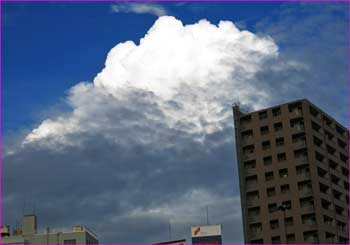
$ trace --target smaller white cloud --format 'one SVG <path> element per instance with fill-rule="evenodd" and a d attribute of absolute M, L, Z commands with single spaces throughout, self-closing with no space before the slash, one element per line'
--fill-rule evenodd
<path fill-rule="evenodd" d="M 165 8 L 160 5 L 152 3 L 119 3 L 111 6 L 111 8 L 112 12 L 117 13 L 127 13 L 146 14 L 151 14 L 157 16 L 162 16 L 167 15 L 167 12 Z"/>

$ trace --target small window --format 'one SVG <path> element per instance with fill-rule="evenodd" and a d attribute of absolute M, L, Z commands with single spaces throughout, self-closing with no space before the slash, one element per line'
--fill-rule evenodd
<path fill-rule="evenodd" d="M 291 201 L 289 200 L 284 201 L 282 202 L 282 206 L 286 208 L 287 209 L 291 209 L 292 207 Z"/>
<path fill-rule="evenodd" d="M 349 183 L 346 181 L 345 180 L 343 184 L 344 186 L 344 190 L 345 188 L 348 192 L 349 190 Z"/>
<path fill-rule="evenodd" d="M 270 172 L 266 172 L 265 175 L 265 179 L 266 181 L 270 181 L 274 179 L 274 176 L 272 171 Z"/>
<path fill-rule="evenodd" d="M 336 149 L 331 146 L 327 144 L 327 151 L 329 154 L 334 155 L 336 151 Z"/>
<path fill-rule="evenodd" d="M 274 123 L 274 128 L 275 132 L 282 131 L 283 130 L 283 126 L 282 122 L 277 122 L 279 123 Z"/>
<path fill-rule="evenodd" d="M 277 156 L 278 162 L 282 162 L 287 160 L 286 153 L 281 153 L 277 154 Z"/>
<path fill-rule="evenodd" d="M 273 187 L 269 188 L 267 188 L 266 190 L 267 192 L 267 196 L 269 197 L 277 195 L 276 194 L 275 188 Z"/>
<path fill-rule="evenodd" d="M 243 140 L 248 140 L 253 138 L 253 130 L 250 129 L 250 130 L 243 131 L 241 134 Z"/>
<path fill-rule="evenodd" d="M 244 169 L 248 170 L 251 169 L 255 169 L 256 167 L 256 160 L 248 160 L 250 161 L 245 161 L 244 164 Z"/>
<path fill-rule="evenodd" d="M 264 126 L 260 128 L 261 135 L 265 135 L 269 133 L 269 129 L 268 126 Z"/>
<path fill-rule="evenodd" d="M 246 115 L 248 116 L 244 116 L 240 118 L 241 125 L 242 123 L 243 125 L 246 124 L 250 123 L 252 119 L 251 116 L 252 115 Z"/>
<path fill-rule="evenodd" d="M 317 137 L 315 136 L 313 136 L 313 141 L 316 146 L 321 147 L 322 147 L 323 143 L 323 141 Z"/>
<path fill-rule="evenodd" d="M 281 115 L 281 108 L 279 107 L 274 108 L 272 109 L 272 113 L 274 117 Z"/>
<path fill-rule="evenodd" d="M 262 231 L 262 224 L 260 223 L 252 223 L 254 224 L 250 224 L 249 227 L 252 233 L 258 233 Z"/>
<path fill-rule="evenodd" d="M 260 120 L 265 119 L 268 117 L 267 112 L 268 111 L 261 111 L 263 112 L 259 112 L 259 118 Z"/>
<path fill-rule="evenodd" d="M 64 240 L 64 244 L 76 244 L 76 239 L 70 239 L 68 240 Z"/>
<path fill-rule="evenodd" d="M 295 240 L 296 242 L 295 238 L 295 234 L 288 234 L 287 237 L 287 244 L 295 244 Z"/>
<path fill-rule="evenodd" d="M 281 193 L 284 194 L 291 192 L 290 191 L 290 189 L 289 184 L 285 184 L 285 185 L 280 186 Z"/>
<path fill-rule="evenodd" d="M 285 225 L 288 226 L 293 226 L 294 223 L 293 218 L 294 217 L 286 217 L 285 220 Z"/>
<path fill-rule="evenodd" d="M 342 162 L 347 163 L 348 157 L 345 155 L 341 153 L 339 153 L 339 154 L 341 161 L 344 161 Z"/>
<path fill-rule="evenodd" d="M 343 208 L 339 206 L 335 205 L 335 211 L 337 215 L 343 215 L 344 208 Z"/>
<path fill-rule="evenodd" d="M 343 136 L 345 132 L 345 130 L 339 126 L 337 125 L 336 124 L 336 129 L 337 133 Z"/>
<path fill-rule="evenodd" d="M 272 163 L 272 156 L 266 156 L 268 157 L 264 157 L 263 160 L 265 166 L 271 165 Z"/>
<path fill-rule="evenodd" d="M 280 138 L 276 138 L 276 146 L 283 146 L 284 144 L 284 138 L 282 137 L 278 137 Z"/>
<path fill-rule="evenodd" d="M 314 225 L 316 224 L 316 218 L 314 213 L 310 213 L 312 214 L 305 214 L 301 216 L 302 218 L 302 222 L 303 224 Z"/>
<path fill-rule="evenodd" d="M 338 146 L 343 149 L 346 149 L 346 143 L 343 141 L 339 139 L 338 140 Z"/>
<path fill-rule="evenodd" d="M 309 107 L 310 113 L 313 117 L 314 117 L 318 118 L 319 117 L 319 113 L 317 109 L 316 109 L 311 106 Z"/>
<path fill-rule="evenodd" d="M 340 178 L 332 174 L 331 175 L 331 182 L 336 185 L 338 185 Z"/>
<path fill-rule="evenodd" d="M 243 149 L 243 154 L 250 154 L 254 153 L 254 148 L 255 150 L 254 145 L 246 145 L 248 146 L 244 146 Z"/>
<path fill-rule="evenodd" d="M 270 213 L 274 212 L 278 210 L 278 208 L 276 203 L 273 203 L 268 205 L 268 209 Z"/>
<path fill-rule="evenodd" d="M 264 240 L 262 239 L 254 239 L 256 240 L 252 240 L 251 239 L 250 244 L 264 244 Z"/>
<path fill-rule="evenodd" d="M 323 218 L 323 222 L 327 225 L 333 226 L 333 218 L 330 217 L 326 215 L 324 215 Z"/>
<path fill-rule="evenodd" d="M 272 244 L 281 244 L 280 236 L 275 236 L 271 238 Z"/>
<path fill-rule="evenodd" d="M 262 149 L 265 150 L 272 148 L 271 147 L 270 141 L 263 141 L 262 144 Z"/>
<path fill-rule="evenodd" d="M 332 169 L 337 170 L 338 165 L 339 164 L 329 159 L 329 167 Z"/>
<path fill-rule="evenodd" d="M 270 227 L 273 231 L 273 229 L 278 229 L 279 227 L 279 223 L 278 219 L 274 219 L 276 220 L 271 220 L 270 223 Z"/>
<path fill-rule="evenodd" d="M 285 167 L 285 169 L 281 169 L 279 170 L 279 174 L 280 178 L 287 178 L 288 176 L 288 171 Z"/>

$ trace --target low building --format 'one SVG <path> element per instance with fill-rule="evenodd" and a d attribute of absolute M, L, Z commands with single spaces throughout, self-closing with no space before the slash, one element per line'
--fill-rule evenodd
<path fill-rule="evenodd" d="M 40 233 L 37 230 L 37 217 L 34 215 L 25 215 L 23 219 L 23 226 L 19 228 L 17 226 L 14 230 L 12 235 L 8 226 L 3 226 L 1 229 L 1 244 L 98 244 L 97 236 L 85 226 L 74 226 L 68 230 L 51 230 L 47 228 L 46 232 Z"/>

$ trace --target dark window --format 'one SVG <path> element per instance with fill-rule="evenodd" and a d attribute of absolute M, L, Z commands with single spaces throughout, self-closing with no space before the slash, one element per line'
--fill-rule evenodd
<path fill-rule="evenodd" d="M 331 174 L 331 182 L 336 185 L 338 185 L 340 178 L 336 176 Z"/>
<path fill-rule="evenodd" d="M 293 226 L 294 223 L 293 218 L 294 217 L 286 217 L 285 220 L 285 225 L 288 226 Z"/>
<path fill-rule="evenodd" d="M 280 186 L 281 193 L 285 194 L 290 192 L 290 189 L 289 184 L 285 184 L 285 185 Z"/>
<path fill-rule="evenodd" d="M 346 149 L 346 143 L 343 141 L 339 139 L 338 138 L 338 143 L 339 147 L 344 148 L 342 149 Z"/>
<path fill-rule="evenodd" d="M 290 122 L 290 127 L 293 129 L 300 131 L 304 130 L 304 123 L 303 118 L 297 118 L 295 119 L 291 119 Z"/>
<path fill-rule="evenodd" d="M 245 124 L 250 123 L 252 119 L 251 116 L 252 115 L 246 115 L 248 116 L 244 116 L 240 118 L 240 120 L 241 124 Z"/>
<path fill-rule="evenodd" d="M 256 160 L 248 160 L 250 161 L 245 161 L 244 164 L 244 168 L 247 169 L 255 169 L 256 167 Z"/>
<path fill-rule="evenodd" d="M 314 202 L 313 197 L 307 197 L 303 198 L 300 198 L 299 200 L 301 209 L 302 208 L 306 208 L 310 211 L 311 210 L 313 210 L 314 206 Z"/>
<path fill-rule="evenodd" d="M 320 133 L 321 126 L 318 124 L 312 121 L 311 126 L 312 124 L 312 129 L 315 131 Z"/>
<path fill-rule="evenodd" d="M 253 138 L 253 130 L 245 130 L 247 131 L 243 131 L 241 134 L 243 142 L 244 141 L 245 141 L 249 140 Z"/>
<path fill-rule="evenodd" d="M 272 244 L 280 244 L 281 243 L 280 236 L 275 236 L 271 238 Z"/>
<path fill-rule="evenodd" d="M 274 219 L 276 220 L 271 220 L 270 223 L 270 228 L 273 229 L 278 229 L 279 227 L 279 223 L 278 219 Z"/>
<path fill-rule="evenodd" d="M 302 218 L 302 222 L 303 224 L 314 225 L 316 224 L 316 218 L 314 213 L 310 213 L 312 214 L 305 214 L 301 216 Z"/>
<path fill-rule="evenodd" d="M 263 141 L 262 144 L 262 149 L 265 150 L 272 148 L 271 147 L 270 141 Z"/>
<path fill-rule="evenodd" d="M 296 103 L 289 104 L 288 106 L 289 112 L 294 113 L 298 115 L 302 115 L 302 106 L 300 102 L 296 102 Z"/>
<path fill-rule="evenodd" d="M 295 234 L 288 234 L 287 237 L 287 244 L 294 244 L 295 242 Z"/>
<path fill-rule="evenodd" d="M 326 130 L 325 129 L 325 134 L 328 140 L 332 141 L 334 137 L 334 135 L 330 132 Z"/>
<path fill-rule="evenodd" d="M 266 119 L 268 117 L 267 112 L 268 111 L 261 111 L 263 112 L 259 112 L 259 119 Z"/>
<path fill-rule="evenodd" d="M 275 179 L 274 178 L 273 172 L 272 171 L 270 172 L 266 172 L 265 175 L 265 180 L 268 181 Z"/>
<path fill-rule="evenodd" d="M 323 162 L 324 158 L 324 156 L 320 153 L 316 151 L 315 153 L 315 157 L 317 161 L 322 162 Z"/>
<path fill-rule="evenodd" d="M 330 217 L 326 215 L 324 215 L 323 218 L 323 222 L 328 225 L 333 226 L 333 218 Z"/>
<path fill-rule="evenodd" d="M 284 138 L 282 137 L 278 137 L 280 138 L 276 138 L 276 146 L 280 146 L 284 145 Z"/>
<path fill-rule="evenodd" d="M 348 192 L 349 188 L 349 183 L 345 181 L 344 182 L 344 187 Z"/>
<path fill-rule="evenodd" d="M 334 155 L 336 151 L 336 149 L 329 145 L 327 145 L 327 152 L 332 155 Z"/>
<path fill-rule="evenodd" d="M 70 239 L 68 240 L 64 240 L 64 244 L 76 244 L 76 239 Z"/>
<path fill-rule="evenodd" d="M 260 128 L 261 135 L 265 135 L 269 133 L 269 129 L 268 126 L 264 126 Z"/>
<path fill-rule="evenodd" d="M 283 168 L 285 169 L 281 169 L 280 168 L 279 173 L 280 178 L 284 178 L 288 177 L 288 172 L 287 168 Z"/>
<path fill-rule="evenodd" d="M 279 107 L 275 107 L 277 108 L 273 108 L 272 111 L 273 116 L 277 116 L 281 115 L 281 108 Z"/>
<path fill-rule="evenodd" d="M 342 174 L 347 177 L 349 177 L 349 170 L 346 168 L 342 167 Z"/>
<path fill-rule="evenodd" d="M 314 144 L 318 146 L 318 147 L 322 147 L 323 142 L 322 141 L 322 140 L 315 136 L 313 136 L 313 140 Z"/>
<path fill-rule="evenodd" d="M 342 162 L 347 163 L 348 157 L 341 153 L 339 153 L 339 154 L 341 161 L 344 161 Z"/>
<path fill-rule="evenodd" d="M 286 153 L 281 153 L 277 154 L 278 163 L 279 162 L 281 162 L 286 161 L 287 157 L 286 158 Z"/>
<path fill-rule="evenodd" d="M 333 194 L 333 197 L 338 200 L 341 200 L 342 194 L 342 193 L 336 190 L 332 190 Z"/>
<path fill-rule="evenodd" d="M 337 133 L 338 133 L 343 136 L 345 131 L 344 129 L 337 125 L 336 124 L 336 129 Z"/>
<path fill-rule="evenodd" d="M 250 224 L 249 227 L 251 232 L 254 233 L 258 233 L 262 231 L 262 224 L 260 223 L 253 223 L 255 224 Z"/>
<path fill-rule="evenodd" d="M 329 159 L 329 167 L 332 169 L 337 170 L 337 168 L 338 164 L 335 162 Z"/>
<path fill-rule="evenodd" d="M 331 206 L 331 202 L 328 201 L 324 199 L 321 199 L 321 204 L 322 208 L 323 208 L 327 210 L 329 210 Z"/>
<path fill-rule="evenodd" d="M 267 196 L 270 197 L 275 195 L 276 193 L 276 192 L 274 187 L 270 187 L 272 188 L 268 188 L 266 189 L 267 193 Z"/>
<path fill-rule="evenodd" d="M 324 116 L 323 115 L 323 120 L 328 127 L 332 127 L 332 122 L 328 117 Z"/>
<path fill-rule="evenodd" d="M 274 128 L 275 132 L 277 132 L 283 130 L 283 126 L 282 122 L 277 122 L 279 123 L 274 123 Z"/>
<path fill-rule="evenodd" d="M 329 194 L 329 187 L 326 185 L 322 183 L 319 183 L 320 192 L 325 194 Z"/>
<path fill-rule="evenodd" d="M 318 176 L 322 177 L 323 178 L 327 178 L 327 171 L 319 167 L 317 167 Z"/>
<path fill-rule="evenodd" d="M 250 244 L 264 244 L 264 240 L 262 239 L 254 239 L 256 240 L 252 240 L 251 239 Z"/>
<path fill-rule="evenodd" d="M 265 166 L 271 165 L 272 163 L 272 157 L 270 156 L 266 156 L 268 157 L 264 157 L 263 160 Z"/>
<path fill-rule="evenodd" d="M 307 231 L 303 232 L 303 236 L 305 241 L 308 243 L 318 243 L 318 235 L 316 230 L 311 230 L 313 231 Z"/>
<path fill-rule="evenodd" d="M 335 211 L 337 215 L 343 215 L 344 208 L 340 207 L 336 205 L 335 206 Z"/>
<path fill-rule="evenodd" d="M 317 118 L 318 118 L 319 114 L 318 110 L 314 108 L 311 106 L 309 107 L 310 113 L 311 115 Z"/>
<path fill-rule="evenodd" d="M 283 206 L 287 209 L 291 209 L 292 208 L 292 204 L 290 200 L 287 200 L 282 202 L 282 206 Z"/>
<path fill-rule="evenodd" d="M 254 145 L 246 145 L 248 146 L 244 146 L 243 149 L 243 153 L 245 154 L 249 154 L 254 153 Z"/>
<path fill-rule="evenodd" d="M 268 204 L 268 209 L 270 213 L 274 212 L 278 210 L 277 204 L 275 203 L 271 203 L 273 204 Z"/>

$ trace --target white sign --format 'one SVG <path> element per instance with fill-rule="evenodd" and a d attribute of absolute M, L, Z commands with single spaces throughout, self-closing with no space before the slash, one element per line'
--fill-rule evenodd
<path fill-rule="evenodd" d="M 197 237 L 214 236 L 221 236 L 221 225 L 207 225 L 205 226 L 197 226 L 191 227 L 191 231 L 192 237 Z"/>

